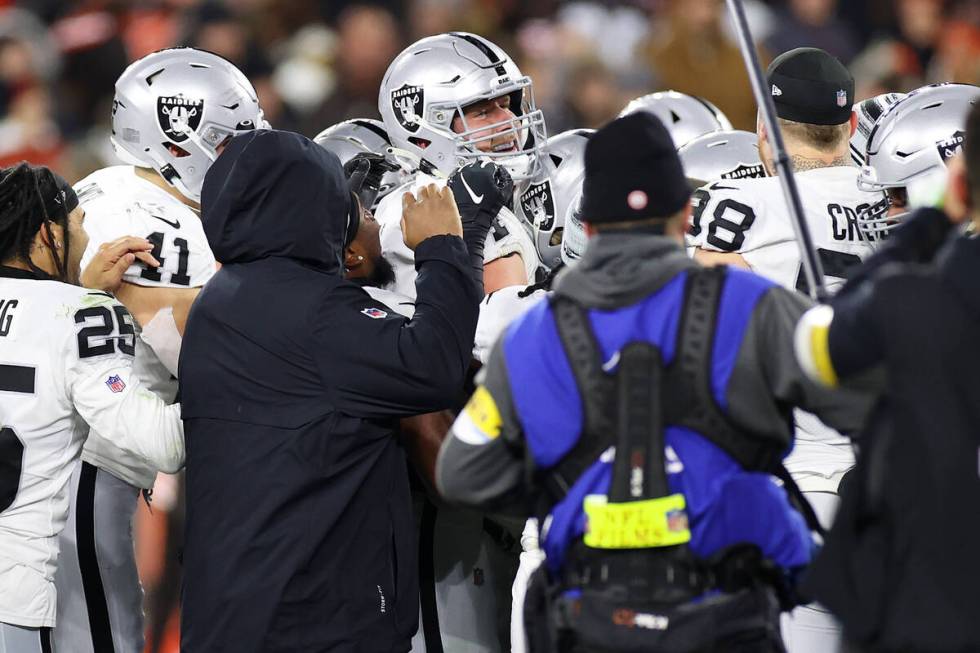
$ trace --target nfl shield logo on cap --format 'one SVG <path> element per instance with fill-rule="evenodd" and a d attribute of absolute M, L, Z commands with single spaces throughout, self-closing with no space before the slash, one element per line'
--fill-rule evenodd
<path fill-rule="evenodd" d="M 848 104 L 846 91 L 842 89 L 837 91 L 836 100 L 837 106 L 842 107 L 846 106 Z"/>

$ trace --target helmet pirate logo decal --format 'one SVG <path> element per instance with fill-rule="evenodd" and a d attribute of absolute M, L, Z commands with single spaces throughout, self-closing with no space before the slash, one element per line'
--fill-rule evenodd
<path fill-rule="evenodd" d="M 418 121 L 420 112 L 424 103 L 424 95 L 422 87 L 406 84 L 391 92 L 391 101 L 395 116 L 399 123 L 405 130 L 413 133 L 418 131 L 420 125 Z"/>
<path fill-rule="evenodd" d="M 520 202 L 526 221 L 540 230 L 545 231 L 550 230 L 554 224 L 555 214 L 554 202 L 550 180 L 546 180 L 537 184 L 533 184 L 521 195 Z"/>
<path fill-rule="evenodd" d="M 944 162 L 955 155 L 962 150 L 963 143 L 965 142 L 965 130 L 957 130 L 947 138 L 940 141 L 936 144 L 939 155 Z"/>
<path fill-rule="evenodd" d="M 181 96 L 162 96 L 157 98 L 157 116 L 159 125 L 164 134 L 173 142 L 178 143 L 185 141 L 187 137 L 186 130 L 195 131 L 201 123 L 204 101 L 199 99 L 192 99 Z"/>

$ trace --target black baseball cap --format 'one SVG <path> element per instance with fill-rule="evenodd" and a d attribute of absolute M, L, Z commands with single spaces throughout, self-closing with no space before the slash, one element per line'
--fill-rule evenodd
<path fill-rule="evenodd" d="M 581 211 L 583 221 L 594 224 L 670 217 L 682 209 L 689 200 L 691 193 L 671 136 L 659 119 L 648 112 L 641 111 L 632 113 L 612 121 L 591 136 L 586 146 L 584 160 L 585 173 Z"/>
<path fill-rule="evenodd" d="M 825 51 L 817 48 L 805 47 L 791 50 L 780 55 L 772 61 L 767 71 L 769 89 L 778 117 L 795 122 L 819 125 L 838 125 L 847 122 L 850 118 L 854 101 L 854 78 L 840 61 Z"/>

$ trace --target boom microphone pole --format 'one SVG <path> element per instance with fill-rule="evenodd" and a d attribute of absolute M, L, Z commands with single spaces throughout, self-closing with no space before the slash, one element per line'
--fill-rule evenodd
<path fill-rule="evenodd" d="M 823 268 L 815 250 L 805 217 L 793 171 L 790 164 L 772 100 L 758 59 L 741 0 L 725 0 L 735 25 L 740 47 L 751 82 L 754 95 L 763 118 L 773 152 L 775 165 L 800 250 L 802 267 L 812 297 L 822 303 L 826 302 L 828 295 L 824 282 Z"/>

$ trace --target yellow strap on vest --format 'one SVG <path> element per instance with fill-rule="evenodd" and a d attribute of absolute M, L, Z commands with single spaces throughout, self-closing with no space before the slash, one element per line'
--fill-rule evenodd
<path fill-rule="evenodd" d="M 672 546 L 689 542 L 691 538 L 688 523 L 685 498 L 682 494 L 674 494 L 665 497 L 621 503 L 609 503 L 605 495 L 589 495 L 585 497 L 586 531 L 583 542 L 589 547 L 603 549 L 631 549 Z"/>

